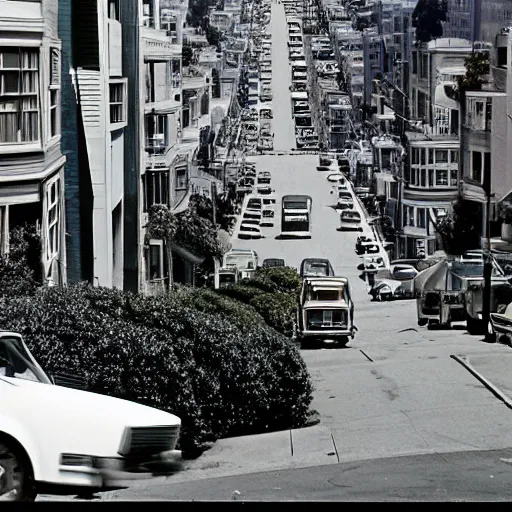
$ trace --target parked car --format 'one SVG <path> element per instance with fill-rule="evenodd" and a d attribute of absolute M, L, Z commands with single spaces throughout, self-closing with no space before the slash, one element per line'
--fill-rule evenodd
<path fill-rule="evenodd" d="M 419 273 L 414 280 L 414 287 L 417 300 L 417 310 L 418 326 L 426 325 L 430 327 L 434 325 L 448 326 L 452 322 L 465 320 L 469 334 L 477 334 L 486 330 L 489 326 L 483 325 L 482 318 L 483 284 L 483 260 L 478 261 L 456 257 L 450 257 L 440 261 L 431 267 Z M 498 309 L 512 302 L 512 286 L 497 263 L 492 259 L 493 265 L 491 279 L 491 313 L 496 313 Z"/>
<path fill-rule="evenodd" d="M 341 224 L 339 230 L 342 231 L 361 231 L 363 230 L 361 222 L 362 221 L 360 213 L 354 210 L 343 210 L 340 216 L 340 220 Z"/>
<path fill-rule="evenodd" d="M 264 206 L 262 212 L 262 218 L 260 222 L 260 226 L 265 227 L 270 227 L 274 226 L 275 210 L 273 206 Z"/>
<path fill-rule="evenodd" d="M 334 341 L 345 347 L 350 338 L 354 338 L 357 329 L 354 324 L 354 304 L 352 300 L 348 279 L 343 277 L 324 277 L 305 277 L 302 284 L 297 310 L 296 335 L 303 348 L 316 342 Z"/>
<path fill-rule="evenodd" d="M 273 138 L 270 136 L 271 137 L 266 136 L 268 137 L 260 137 L 258 138 L 257 149 L 260 151 L 272 151 L 274 148 Z"/>
<path fill-rule="evenodd" d="M 261 186 L 258 186 L 256 190 L 258 194 L 263 195 L 271 195 L 274 191 L 271 186 L 265 185 Z"/>
<path fill-rule="evenodd" d="M 125 487 L 127 480 L 150 477 L 155 470 L 154 463 L 157 458 L 175 462 L 179 453 L 175 449 L 181 424 L 180 418 L 169 413 L 128 401 L 59 385 L 59 376 L 48 376 L 37 362 L 18 333 L 0 331 L 0 501 L 32 501 L 39 493 L 64 494 L 91 493 L 106 489 Z"/>
<path fill-rule="evenodd" d="M 335 276 L 334 270 L 329 260 L 320 258 L 307 258 L 302 261 L 300 267 L 300 276 L 305 277 L 312 276 L 310 277 L 318 276 L 322 276 L 331 277 Z"/>
<path fill-rule="evenodd" d="M 273 258 L 269 258 L 264 260 L 262 264 L 262 268 L 264 268 L 285 267 L 285 260 L 281 259 Z"/>
<path fill-rule="evenodd" d="M 262 207 L 262 199 L 258 197 L 250 197 L 248 200 L 246 207 L 247 210 L 251 210 L 249 209 L 261 211 Z"/>
<path fill-rule="evenodd" d="M 258 239 L 263 238 L 260 228 L 246 223 L 242 222 L 240 226 L 239 230 L 238 239 Z"/>
<path fill-rule="evenodd" d="M 259 173 L 257 179 L 257 184 L 260 185 L 269 185 L 271 182 L 271 177 L 270 173 L 266 172 L 261 172 L 263 173 Z"/>

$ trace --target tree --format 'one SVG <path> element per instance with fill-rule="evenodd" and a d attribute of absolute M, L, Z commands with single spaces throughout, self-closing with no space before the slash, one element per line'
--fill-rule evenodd
<path fill-rule="evenodd" d="M 470 91 L 481 90 L 484 83 L 483 77 L 489 74 L 490 66 L 488 52 L 473 52 L 467 57 L 466 57 L 464 62 L 466 69 L 465 75 L 459 76 L 457 78 L 457 92 L 460 98 L 461 91 Z"/>
<path fill-rule="evenodd" d="M 218 194 L 216 198 L 216 222 L 220 228 L 228 232 L 235 220 L 235 206 L 231 198 L 224 194 Z M 209 220 L 213 223 L 213 205 L 210 198 L 201 194 L 193 194 L 190 199 L 190 206 L 195 209 L 199 216 Z"/>
<path fill-rule="evenodd" d="M 467 200 L 460 194 L 452 205 L 452 211 L 443 219 L 437 222 L 435 228 L 441 237 L 443 247 L 446 253 L 452 255 L 460 255 L 469 250 L 473 250 L 479 248 L 481 244 L 481 237 L 482 215 L 481 210 L 475 206 L 475 202 Z"/>
<path fill-rule="evenodd" d="M 193 206 L 183 212 L 177 215 L 177 225 L 173 241 L 177 244 L 185 248 L 198 255 L 204 256 L 206 258 L 222 257 L 222 250 L 218 238 L 217 228 L 211 220 L 200 216 Z"/>
<path fill-rule="evenodd" d="M 447 21 L 447 0 L 419 0 L 413 13 L 412 18 L 412 25 L 416 30 L 416 40 L 419 42 L 427 42 L 443 36 L 443 31 L 442 22 Z"/>
<path fill-rule="evenodd" d="M 182 66 L 185 67 L 190 65 L 193 55 L 193 50 L 191 46 L 187 45 L 183 45 L 182 50 Z"/>
<path fill-rule="evenodd" d="M 221 31 L 216 27 L 212 25 L 209 25 L 206 30 L 206 38 L 209 44 L 213 46 L 217 46 L 224 38 L 224 35 L 222 31 Z"/>

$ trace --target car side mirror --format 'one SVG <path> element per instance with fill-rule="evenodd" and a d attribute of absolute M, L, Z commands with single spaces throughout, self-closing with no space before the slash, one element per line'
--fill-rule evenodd
<path fill-rule="evenodd" d="M 87 381 L 84 375 L 76 374 L 72 375 L 68 373 L 61 372 L 50 375 L 51 380 L 54 385 L 59 386 L 75 389 L 84 390 L 87 388 Z"/>

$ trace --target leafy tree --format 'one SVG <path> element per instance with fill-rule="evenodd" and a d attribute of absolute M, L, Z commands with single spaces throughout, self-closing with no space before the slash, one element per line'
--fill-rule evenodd
<path fill-rule="evenodd" d="M 226 231 L 229 231 L 235 221 L 235 205 L 231 198 L 223 194 L 218 194 L 216 198 L 216 222 L 220 228 Z M 212 200 L 208 197 L 202 194 L 193 194 L 190 199 L 190 207 L 194 208 L 199 216 L 209 220 L 213 223 L 213 207 Z"/>
<path fill-rule="evenodd" d="M 177 226 L 173 241 L 177 244 L 195 253 L 207 257 L 222 257 L 222 250 L 219 243 L 217 229 L 210 220 L 200 216 L 193 206 L 192 207 L 177 215 Z"/>
<path fill-rule="evenodd" d="M 183 45 L 182 50 L 182 66 L 185 67 L 190 65 L 193 55 L 193 50 L 191 46 L 187 45 Z"/>
<path fill-rule="evenodd" d="M 416 40 L 419 42 L 427 42 L 443 36 L 443 31 L 442 22 L 447 21 L 447 0 L 419 0 L 413 13 L 412 18 L 412 25 L 416 30 Z"/>
<path fill-rule="evenodd" d="M 435 228 L 441 237 L 444 250 L 447 254 L 456 255 L 460 255 L 469 250 L 473 250 L 480 247 L 481 241 L 482 214 L 480 209 L 475 207 L 475 202 L 467 200 L 460 194 L 452 205 L 452 212 L 437 223 Z"/>
<path fill-rule="evenodd" d="M 213 46 L 217 46 L 224 38 L 224 35 L 222 31 L 221 31 L 216 27 L 212 25 L 209 25 L 206 30 L 206 38 L 209 44 Z"/>
<path fill-rule="evenodd" d="M 34 225 L 27 225 L 15 228 L 10 232 L 9 239 L 9 253 L 0 257 L 0 296 L 4 296 L 8 297 L 19 296 L 32 295 L 41 284 L 42 280 L 40 234 Z"/>
<path fill-rule="evenodd" d="M 483 76 L 489 74 L 490 67 L 489 56 L 487 52 L 472 52 L 465 60 L 466 74 L 457 77 L 457 88 L 459 95 L 463 91 L 468 91 L 481 90 L 484 83 Z"/>

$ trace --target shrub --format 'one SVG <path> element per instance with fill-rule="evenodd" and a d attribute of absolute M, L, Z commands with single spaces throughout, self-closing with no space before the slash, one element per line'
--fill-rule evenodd
<path fill-rule="evenodd" d="M 277 285 L 277 291 L 294 293 L 301 285 L 301 279 L 295 268 L 291 267 L 273 267 L 271 268 L 264 268 L 258 269 L 256 273 L 257 277 L 267 279 Z"/>
<path fill-rule="evenodd" d="M 307 369 L 294 345 L 264 323 L 251 307 L 206 290 L 178 290 L 167 296 L 147 297 L 109 289 L 95 288 L 82 284 L 64 288 L 41 288 L 31 297 L 3 298 L 0 304 L 0 327 L 21 333 L 35 356 L 49 373 L 65 370 L 85 375 L 88 390 L 130 400 L 174 413 L 183 419 L 180 446 L 186 456 L 196 455 L 210 442 L 221 436 L 248 434 L 303 425 L 306 420 L 312 389 Z"/>
<path fill-rule="evenodd" d="M 297 302 L 294 294 L 279 292 L 277 293 L 266 293 L 256 296 L 248 303 L 254 307 L 263 318 L 267 324 L 271 326 L 279 332 L 290 338 L 293 334 L 293 329 L 296 312 Z"/>

